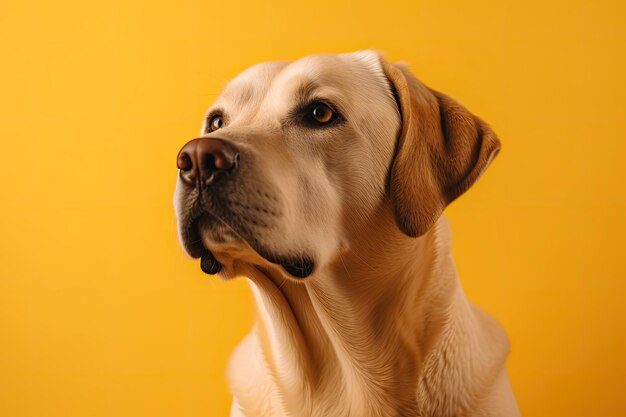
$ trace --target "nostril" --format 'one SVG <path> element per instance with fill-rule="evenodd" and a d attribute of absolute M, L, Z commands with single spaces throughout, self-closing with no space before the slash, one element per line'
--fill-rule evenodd
<path fill-rule="evenodd" d="M 239 154 L 237 153 L 233 155 L 229 152 L 225 152 L 220 150 L 217 150 L 208 154 L 203 157 L 201 165 L 202 169 L 209 173 L 224 171 L 230 170 L 236 167 L 239 159 Z"/>
<path fill-rule="evenodd" d="M 207 173 L 211 173 L 216 171 L 219 170 L 218 163 L 217 164 L 218 158 L 216 155 L 211 153 L 212 154 L 207 154 L 203 156 L 202 162 L 201 165 L 202 169 L 206 171 Z"/>
<path fill-rule="evenodd" d="M 185 152 L 181 152 L 178 156 L 177 161 L 177 166 L 180 170 L 184 171 L 188 171 L 192 169 L 193 167 L 193 163 L 190 156 Z"/>

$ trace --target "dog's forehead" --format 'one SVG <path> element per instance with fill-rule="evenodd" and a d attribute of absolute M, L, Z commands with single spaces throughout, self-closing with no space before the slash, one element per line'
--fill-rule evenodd
<path fill-rule="evenodd" d="M 258 103 L 269 95 L 273 99 L 284 98 L 304 89 L 325 88 L 348 91 L 353 91 L 357 87 L 368 81 L 384 78 L 377 54 L 371 51 L 353 53 L 341 54 L 323 54 L 307 56 L 292 62 L 276 61 L 266 62 L 255 65 L 243 71 L 227 84 L 220 97 L 219 101 L 237 104 L 247 107 L 252 101 Z"/>
<path fill-rule="evenodd" d="M 357 58 L 358 54 L 319 54 L 304 57 L 291 63 L 282 70 L 278 80 L 287 83 L 295 79 L 305 79 L 306 81 L 317 80 L 321 83 L 331 83 L 335 80 L 347 77 L 346 76 L 362 69 L 362 62 Z"/>
<path fill-rule="evenodd" d="M 225 86 L 220 95 L 218 102 L 226 102 L 244 105 L 256 96 L 264 95 L 275 77 L 283 68 L 289 64 L 288 62 L 278 61 L 270 61 L 257 64 L 248 68 L 240 73 Z"/>

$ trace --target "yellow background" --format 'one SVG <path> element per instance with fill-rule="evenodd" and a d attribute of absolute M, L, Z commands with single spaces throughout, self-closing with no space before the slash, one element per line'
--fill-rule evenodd
<path fill-rule="evenodd" d="M 202 274 L 197 263 L 187 259 L 178 247 L 171 199 L 176 176 L 175 157 L 179 148 L 198 133 L 203 113 L 226 81 L 257 61 L 296 58 L 309 53 L 378 48 L 391 60 L 406 60 L 424 82 L 453 96 L 493 125 L 504 143 L 500 156 L 475 187 L 446 211 L 453 227 L 453 249 L 468 297 L 496 316 L 509 332 L 513 350 L 507 367 L 524 416 L 626 416 L 626 378 L 625 175 L 626 12 L 623 1 L 441 1 L 345 3 L 327 2 L 105 1 L 1 1 L 0 16 L 0 417 L 104 416 L 225 416 L 231 402 L 223 376 L 228 354 L 251 325 L 252 301 L 244 279 L 226 283 Z"/>

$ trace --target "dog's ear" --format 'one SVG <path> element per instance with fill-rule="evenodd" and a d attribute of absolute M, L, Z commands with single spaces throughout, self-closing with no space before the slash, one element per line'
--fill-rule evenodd
<path fill-rule="evenodd" d="M 381 57 L 382 68 L 392 87 L 400 111 L 402 127 L 397 143 L 390 175 L 389 190 L 397 225 L 406 234 L 415 238 L 427 232 L 439 217 L 446 206 L 469 188 L 487 168 L 500 149 L 500 142 L 488 125 L 450 97 L 428 88 L 418 80 L 403 66 L 390 64 Z"/>

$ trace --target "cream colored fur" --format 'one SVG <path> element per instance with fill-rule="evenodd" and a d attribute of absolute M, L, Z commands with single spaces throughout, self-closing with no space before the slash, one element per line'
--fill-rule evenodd
<path fill-rule="evenodd" d="M 224 266 L 221 276 L 225 278 L 241 275 L 248 279 L 256 302 L 256 323 L 232 355 L 227 376 L 234 399 L 231 416 L 261 417 L 480 416 L 519 416 L 517 405 L 504 367 L 510 343 L 497 321 L 468 302 L 462 289 L 451 253 L 449 224 L 442 216 L 426 233 L 414 239 L 399 230 L 386 184 L 403 121 L 377 54 L 369 51 L 352 54 L 311 56 L 293 63 L 270 63 L 252 67 L 230 83 L 212 108 L 227 108 L 230 115 L 223 129 L 209 135 L 223 136 L 264 156 L 260 170 L 283 194 L 281 226 L 259 237 L 276 252 L 297 248 L 313 253 L 317 262 L 313 276 L 298 281 L 258 255 L 246 242 L 217 240 L 208 232 L 202 235 L 204 243 Z M 316 96 L 330 97 L 341 105 L 347 124 L 339 130 L 314 131 L 281 125 L 282 116 L 292 107 L 294 91 L 311 80 L 316 82 Z M 179 183 L 175 198 L 178 214 L 184 201 Z M 300 188 L 306 182 L 306 193 Z"/>

